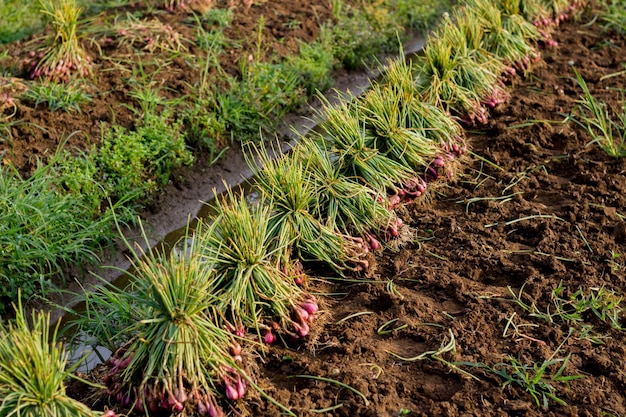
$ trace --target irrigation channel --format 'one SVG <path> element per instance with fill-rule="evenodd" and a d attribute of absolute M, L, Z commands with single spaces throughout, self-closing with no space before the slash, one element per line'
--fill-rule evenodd
<path fill-rule="evenodd" d="M 165 207 L 155 213 L 148 214 L 143 222 L 147 233 L 147 242 L 138 229 L 124 229 L 123 233 L 128 242 L 139 246 L 144 252 L 149 244 L 151 249 L 172 250 L 186 233 L 195 229 L 199 219 L 208 218 L 212 213 L 212 202 L 231 188 L 242 192 L 250 199 L 254 199 L 255 192 L 251 186 L 253 173 L 247 164 L 240 148 L 228 150 L 212 169 L 218 175 L 208 176 L 191 183 L 189 188 L 181 190 L 170 187 L 165 190 L 166 197 Z M 86 272 L 86 276 L 79 286 L 69 289 L 70 298 L 64 299 L 53 299 L 54 304 L 63 305 L 79 314 L 84 308 L 84 302 L 80 301 L 80 295 L 74 296 L 80 289 L 106 282 L 118 288 L 124 288 L 128 283 L 131 264 L 121 245 L 114 253 L 106 256 L 102 264 L 95 269 Z M 274 136 L 279 139 L 268 144 L 266 150 L 270 156 L 289 152 L 296 143 L 298 138 L 316 130 L 317 122 L 313 118 L 297 113 L 287 114 Z M 339 102 L 347 94 L 358 97 L 368 89 L 372 80 L 379 78 L 381 67 L 369 68 L 371 69 L 344 72 L 335 77 L 335 85 L 331 90 L 324 93 L 323 97 L 331 104 Z M 85 372 L 108 359 L 112 352 L 101 346 L 95 346 L 82 337 L 73 337 L 74 344 L 70 362 L 82 361 L 77 371 Z M 409 60 L 418 55 L 425 45 L 425 37 L 414 32 L 402 48 L 405 58 Z M 51 314 L 53 322 L 61 320 L 61 329 L 76 316 L 59 307 Z M 317 98 L 307 104 L 310 115 L 321 109 L 321 100 Z M 72 330 L 64 332 L 66 337 L 72 334 Z"/>

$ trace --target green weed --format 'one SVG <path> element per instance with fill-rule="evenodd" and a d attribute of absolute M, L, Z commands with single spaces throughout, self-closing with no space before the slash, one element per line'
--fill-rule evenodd
<path fill-rule="evenodd" d="M 229 8 L 211 8 L 200 16 L 201 21 L 210 25 L 216 26 L 220 28 L 224 28 L 228 27 L 231 23 L 233 19 L 234 15 L 233 9 Z"/>
<path fill-rule="evenodd" d="M 71 82 L 66 84 L 59 84 L 45 81 L 40 83 L 32 83 L 25 92 L 22 92 L 21 99 L 32 103 L 36 106 L 43 105 L 47 106 L 50 110 L 55 111 L 63 110 L 69 113 L 81 111 L 81 106 L 92 101 L 92 96 L 86 92 L 81 84 L 75 82 Z"/>
<path fill-rule="evenodd" d="M 299 79 L 298 84 L 307 90 L 308 95 L 312 95 L 317 91 L 323 91 L 331 87 L 333 83 L 331 76 L 331 72 L 334 65 L 334 58 L 331 46 L 331 39 L 327 36 L 322 36 L 328 32 L 322 30 L 322 34 L 314 43 L 301 43 L 298 55 L 287 58 L 286 65 L 294 69 Z"/>
<path fill-rule="evenodd" d="M 184 125 L 187 135 L 187 140 L 190 145 L 209 151 L 211 161 L 217 160 L 226 149 L 232 138 L 227 130 L 227 122 L 225 118 L 221 117 L 218 109 L 228 112 L 231 107 L 223 107 L 219 105 L 220 96 L 216 93 L 217 88 L 211 75 L 211 68 L 215 66 L 221 74 L 221 68 L 215 51 L 207 51 L 207 56 L 202 58 L 202 70 L 200 82 L 191 89 L 194 93 L 187 100 L 182 112 Z"/>
<path fill-rule="evenodd" d="M 607 262 L 611 268 L 612 271 L 616 272 L 622 269 L 622 265 L 619 261 L 620 256 L 621 258 L 621 254 L 613 251 L 611 251 L 611 259 L 608 259 Z"/>
<path fill-rule="evenodd" d="M 113 236 L 110 227 L 111 217 L 107 215 L 94 219 L 92 210 L 81 197 L 63 192 L 52 168 L 48 166 L 38 168 L 32 176 L 24 180 L 14 171 L 7 167 L 0 168 L 0 284 L 0 300 L 15 300 L 20 289 L 26 298 L 39 294 L 44 296 L 52 289 L 51 280 L 53 276 L 62 277 L 64 268 L 97 261 L 97 252 L 102 244 Z"/>
<path fill-rule="evenodd" d="M 392 9 L 394 15 L 402 27 L 407 26 L 417 30 L 421 33 L 425 33 L 427 30 L 431 29 L 443 13 L 451 8 L 450 0 L 441 1 L 431 0 L 394 0 L 392 1 L 387 1 L 386 5 Z"/>
<path fill-rule="evenodd" d="M 626 3 L 622 0 L 603 0 L 598 3 L 602 8 L 598 11 L 599 21 L 605 31 L 609 31 L 612 30 L 622 34 L 626 33 Z"/>
<path fill-rule="evenodd" d="M 60 149 L 48 160 L 60 189 L 65 193 L 70 194 L 83 202 L 85 213 L 90 213 L 95 218 L 114 214 L 118 222 L 133 223 L 136 219 L 136 207 L 133 203 L 139 194 L 136 190 L 128 194 L 115 196 L 116 201 L 112 201 L 111 189 L 107 185 L 107 178 L 101 178 L 100 169 L 97 160 L 98 151 L 94 149 L 85 152 L 77 150 L 70 151 L 65 149 Z"/>
<path fill-rule="evenodd" d="M 622 98 L 622 109 L 609 109 L 606 104 L 592 96 L 588 88 L 586 83 L 580 74 L 574 69 L 577 81 L 583 91 L 583 94 L 578 101 L 579 104 L 577 108 L 579 115 L 578 117 L 570 116 L 574 121 L 585 129 L 592 138 L 592 141 L 588 144 L 597 144 L 605 152 L 610 156 L 617 158 L 621 158 L 626 156 L 626 101 Z"/>
<path fill-rule="evenodd" d="M 2 16 L 2 25 L 0 25 L 0 44 L 13 42 L 21 39 L 35 32 L 43 27 L 43 23 L 41 17 L 38 13 L 39 8 L 36 1 L 10 0 L 5 0 L 0 3 L 0 16 Z"/>
<path fill-rule="evenodd" d="M 191 164 L 193 158 L 185 143 L 185 135 L 182 131 L 182 125 L 180 121 L 172 122 L 168 110 L 160 114 L 150 112 L 145 114 L 139 125 L 134 131 L 130 131 L 120 126 L 115 125 L 104 132 L 101 145 L 99 149 L 96 161 L 101 170 L 101 183 L 106 185 L 108 192 L 116 199 L 132 194 L 147 195 L 158 187 L 167 184 L 174 168 Z"/>
<path fill-rule="evenodd" d="M 197 43 L 199 48 L 207 53 L 207 58 L 203 59 L 211 59 L 214 67 L 219 68 L 219 63 L 218 58 L 225 48 L 233 45 L 232 41 L 228 39 L 222 30 L 205 30 L 200 22 L 197 26 Z"/>
<path fill-rule="evenodd" d="M 214 99 L 217 120 L 223 122 L 234 138 L 240 142 L 253 141 L 259 142 L 259 132 L 270 132 L 276 128 L 286 113 L 304 100 L 304 95 L 300 92 L 297 72 L 287 65 L 283 64 L 256 62 L 243 62 L 241 66 L 242 80 L 230 78 L 230 88 L 223 93 L 218 93 Z"/>
<path fill-rule="evenodd" d="M 622 297 L 610 290 L 603 288 L 591 288 L 586 294 L 582 288 L 564 298 L 565 288 L 562 283 L 551 292 L 551 305 L 541 310 L 534 301 L 530 305 L 522 300 L 523 287 L 516 295 L 510 287 L 509 290 L 514 302 L 531 316 L 552 324 L 564 323 L 577 330 L 580 337 L 587 339 L 595 343 L 602 343 L 602 336 L 593 334 L 593 325 L 588 322 L 594 317 L 603 323 L 607 323 L 612 329 L 623 330 L 622 323 L 623 309 L 621 305 Z"/>
<path fill-rule="evenodd" d="M 560 349 L 560 345 L 549 358 L 541 362 L 534 362 L 531 364 L 526 364 L 515 358 L 509 357 L 508 362 L 498 364 L 488 369 L 503 380 L 503 389 L 510 385 L 517 385 L 531 395 L 537 406 L 546 411 L 549 407 L 549 402 L 552 401 L 560 405 L 567 405 L 565 401 L 558 396 L 554 384 L 569 383 L 570 381 L 583 378 L 583 375 L 563 375 L 568 364 L 570 356 L 569 354 L 563 358 L 555 358 Z"/>
<path fill-rule="evenodd" d="M 380 7 L 381 1 L 376 1 L 370 5 L 366 5 L 362 8 L 351 7 L 346 5 L 342 8 L 336 24 L 332 26 L 333 54 L 338 62 L 343 66 L 349 69 L 362 68 L 372 63 L 379 54 L 393 51 L 397 46 L 396 34 L 403 33 L 403 30 L 393 18 L 388 9 Z"/>

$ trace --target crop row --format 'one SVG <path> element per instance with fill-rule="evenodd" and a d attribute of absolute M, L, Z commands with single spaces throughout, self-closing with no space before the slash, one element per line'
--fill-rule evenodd
<path fill-rule="evenodd" d="M 226 32 L 245 5 L 196 11 L 201 2 L 151 2 L 134 12 L 114 14 L 114 6 L 133 10 L 127 2 L 106 2 L 107 12 L 93 16 L 95 4 L 65 0 L 8 4 L 0 11 L 9 27 L 18 21 L 29 22 L 25 17 L 39 16 L 49 24 L 44 35 L 22 43 L 0 45 L 0 166 L 0 197 L 4 202 L 0 212 L 2 262 L 0 266 L 0 313 L 6 313 L 5 304 L 15 300 L 19 288 L 25 298 L 55 291 L 67 267 L 97 263 L 99 253 L 115 238 L 114 217 L 120 222 L 136 222 L 137 215 L 164 186 L 173 180 L 173 171 L 201 159 L 216 161 L 235 142 L 259 141 L 259 131 L 272 132 L 286 112 L 293 110 L 315 92 L 330 87 L 332 68 L 362 66 L 373 54 L 386 51 L 397 42 L 396 31 L 428 22 L 437 9 L 433 5 L 416 6 L 414 0 L 398 5 L 386 3 L 375 12 L 369 5 L 363 9 L 339 2 L 332 9 L 332 22 L 325 22 L 318 39 L 301 45 L 298 54 L 284 58 L 265 57 L 263 18 L 257 26 L 258 41 L 227 38 Z M 184 60 L 190 76 L 179 94 L 170 99 L 168 68 L 174 60 Z M 245 52 L 237 75 L 225 68 L 224 58 L 247 45 L 243 41 L 256 44 L 252 61 Z M 28 158 L 30 147 L 16 144 L 34 142 L 53 143 L 52 148 Z M 123 86 L 103 84 L 115 91 L 98 91 L 108 74 L 115 73 Z M 79 4 L 85 6 L 90 15 L 81 22 Z M 183 22 L 174 27 L 164 22 L 173 17 Z M 353 31 L 355 27 L 367 28 L 367 38 Z M 100 114 L 101 109 L 110 109 L 110 119 Z M 60 118 L 67 123 L 47 124 Z M 73 125 L 74 118 L 83 123 Z"/>
<path fill-rule="evenodd" d="M 550 36 L 559 23 L 578 11 L 583 4 L 564 1 L 516 0 L 470 0 L 445 19 L 429 39 L 422 55 L 410 62 L 403 59 L 389 61 L 383 76 L 361 97 L 345 97 L 339 105 L 324 104 L 319 130 L 301 139 L 291 152 L 272 160 L 263 147 L 250 144 L 247 149 L 248 162 L 255 173 L 254 184 L 261 198 L 254 202 L 231 190 L 217 199 L 214 215 L 201 222 L 194 232 L 190 231 L 172 253 L 134 251 L 132 279 L 126 289 L 103 287 L 86 294 L 86 309 L 74 324 L 113 352 L 101 381 L 116 412 L 133 411 L 150 415 L 162 413 L 219 416 L 232 409 L 250 386 L 269 401 L 275 402 L 255 384 L 253 357 L 278 342 L 293 344 L 307 337 L 317 317 L 320 301 L 310 293 L 307 271 L 327 268 L 340 275 L 365 272 L 374 253 L 399 244 L 409 232 L 397 215 L 394 208 L 420 197 L 443 179 L 452 177 L 468 151 L 462 127 L 485 123 L 490 109 L 507 99 L 506 83 L 517 74 L 526 74 L 541 58 L 540 49 L 559 45 Z M 3 401 L 0 412 L 18 409 L 31 415 L 42 415 L 36 384 L 23 384 L 24 375 L 44 386 L 46 376 L 37 371 L 55 354 L 56 385 L 50 400 L 63 411 L 52 414 L 95 415 L 63 396 L 64 354 L 47 336 L 45 317 L 37 314 L 30 332 L 20 308 L 15 309 L 19 320 L 5 328 L 0 347 L 0 366 L 6 371 L 0 379 L 0 396 L 18 391 L 19 400 Z M 53 345 L 57 349 L 35 361 L 25 360 L 35 344 L 43 351 Z"/>

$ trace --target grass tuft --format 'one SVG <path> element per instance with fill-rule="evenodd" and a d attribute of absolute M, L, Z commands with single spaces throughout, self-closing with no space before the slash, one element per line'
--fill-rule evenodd
<path fill-rule="evenodd" d="M 93 210 L 78 196 L 62 192 L 52 167 L 38 167 L 31 177 L 23 179 L 14 171 L 6 167 L 0 168 L 0 284 L 0 297 L 3 301 L 16 299 L 19 289 L 27 299 L 37 293 L 43 296 L 53 288 L 51 281 L 53 277 L 63 277 L 64 268 L 98 261 L 97 253 L 102 245 L 112 237 L 110 213 L 96 219 L 93 218 Z"/>
<path fill-rule="evenodd" d="M 74 112 L 81 113 L 81 106 L 92 101 L 92 96 L 85 91 L 80 84 L 70 82 L 66 84 L 58 84 L 45 81 L 41 83 L 34 83 L 23 93 L 20 98 L 25 101 L 32 102 L 35 106 L 46 105 L 52 112 L 62 110 L 69 113 Z"/>
<path fill-rule="evenodd" d="M 579 85 L 583 90 L 583 94 L 578 101 L 579 104 L 577 108 L 579 116 L 572 119 L 577 123 L 583 127 L 592 138 L 589 144 L 597 144 L 605 152 L 610 156 L 616 158 L 621 158 L 626 156 L 626 101 L 622 96 L 622 109 L 618 110 L 610 110 L 605 103 L 592 96 L 586 83 L 580 74 L 575 71 L 577 81 Z"/>

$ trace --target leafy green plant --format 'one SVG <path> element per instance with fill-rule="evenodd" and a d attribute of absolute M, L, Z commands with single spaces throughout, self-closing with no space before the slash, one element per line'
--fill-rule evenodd
<path fill-rule="evenodd" d="M 68 354 L 57 340 L 58 324 L 54 329 L 50 329 L 50 315 L 42 312 L 34 312 L 29 324 L 20 302 L 15 308 L 16 316 L 15 321 L 0 326 L 0 416 L 7 417 L 17 415 L 27 417 L 93 417 L 102 414 L 91 410 L 85 405 L 69 397 L 66 392 L 65 381 L 69 378 L 77 378 L 73 372 L 80 365 L 80 361 L 68 367 Z M 108 416 L 115 416 L 110 413 L 104 413 Z"/>
<path fill-rule="evenodd" d="M 241 66 L 242 79 L 228 78 L 229 86 L 226 91 L 215 94 L 213 98 L 213 108 L 215 112 L 217 121 L 224 124 L 232 137 L 242 142 L 251 141 L 259 142 L 259 132 L 268 132 L 276 128 L 286 113 L 295 106 L 302 102 L 303 98 L 299 88 L 297 71 L 285 64 L 280 64 L 257 62 L 248 63 L 242 61 Z"/>
<path fill-rule="evenodd" d="M 111 194 L 112 189 L 107 186 L 106 179 L 101 178 L 100 169 L 97 163 L 97 156 L 98 152 L 95 148 L 88 151 L 70 150 L 60 148 L 52 155 L 48 162 L 58 187 L 64 193 L 69 194 L 83 203 L 85 214 L 90 213 L 93 218 L 105 217 L 110 218 L 113 214 L 119 223 L 134 223 L 137 218 L 136 207 L 133 203 L 137 197 L 137 191 L 132 191 L 125 195 L 117 195 L 113 203 Z"/>
<path fill-rule="evenodd" d="M 233 9 L 229 8 L 211 8 L 200 16 L 199 17 L 202 21 L 202 22 L 222 28 L 228 27 L 231 23 L 233 19 L 234 15 Z"/>
<path fill-rule="evenodd" d="M 197 39 L 198 47 L 207 53 L 206 59 L 210 60 L 213 64 L 214 67 L 219 68 L 219 62 L 218 58 L 221 53 L 226 47 L 230 46 L 234 43 L 226 37 L 223 30 L 223 26 L 219 25 L 216 29 L 205 29 L 203 22 L 206 19 L 202 19 L 196 15 Z"/>
<path fill-rule="evenodd" d="M 87 205 L 81 197 L 63 192 L 51 167 L 38 167 L 33 175 L 27 179 L 22 179 L 17 172 L 6 167 L 0 168 L 0 284 L 0 300 L 15 300 L 20 289 L 25 297 L 30 297 L 36 294 L 46 295 L 52 288 L 51 279 L 55 276 L 61 278 L 65 267 L 80 265 L 97 261 L 97 253 L 102 244 L 109 240 L 113 234 L 110 227 L 111 218 L 109 214 L 94 219 L 92 208 Z"/>
<path fill-rule="evenodd" d="M 186 408 L 195 408 L 199 415 L 222 415 L 218 400 L 223 394 L 232 401 L 244 396 L 247 378 L 240 366 L 240 347 L 233 334 L 222 328 L 221 313 L 215 309 L 218 298 L 211 291 L 211 284 L 215 273 L 212 260 L 205 253 L 201 257 L 197 238 L 187 232 L 179 248 L 167 253 L 155 249 L 145 253 L 129 248 L 133 253 L 132 263 L 133 267 L 128 286 L 122 289 L 101 287 L 86 295 L 86 312 L 75 323 L 99 343 L 113 347 L 115 353 L 107 363 L 108 367 L 104 380 L 109 389 L 110 396 L 123 407 L 142 413 L 172 412 L 178 414 Z"/>
<path fill-rule="evenodd" d="M 329 32 L 323 30 L 321 35 L 314 43 L 301 43 L 298 54 L 288 58 L 286 64 L 294 69 L 299 79 L 298 84 L 305 88 L 308 94 L 311 95 L 317 91 L 323 91 L 331 87 L 333 83 L 331 76 L 331 72 L 334 65 L 334 58 L 331 47 L 332 41 L 329 36 L 323 36 Z"/>
<path fill-rule="evenodd" d="M 27 101 L 32 102 L 36 107 L 43 104 L 53 111 L 63 110 L 69 113 L 81 111 L 81 106 L 91 101 L 93 97 L 85 91 L 80 84 L 73 82 L 69 82 L 66 84 L 60 84 L 44 81 L 44 82 L 31 84 L 27 90 L 21 95 L 21 99 Z"/>
<path fill-rule="evenodd" d="M 26 65 L 31 79 L 42 78 L 55 82 L 68 82 L 74 73 L 83 78 L 91 72 L 91 59 L 80 45 L 77 33 L 78 19 L 82 11 L 75 0 L 62 0 L 58 1 L 48 0 L 39 0 L 41 12 L 54 28 L 54 38 L 49 38 L 40 50 L 30 52 L 30 59 Z"/>
<path fill-rule="evenodd" d="M 164 110 L 160 115 L 155 112 L 149 112 L 144 115 L 138 127 L 133 131 L 129 131 L 122 127 L 115 125 L 104 133 L 97 157 L 97 162 L 106 181 L 110 194 L 117 198 L 137 192 L 141 195 L 145 195 L 154 190 L 157 186 L 166 184 L 169 180 L 173 169 L 192 162 L 193 158 L 190 152 L 186 147 L 181 121 L 171 122 L 168 111 Z"/>
<path fill-rule="evenodd" d="M 385 6 L 380 8 L 382 1 L 376 1 L 369 4 L 363 3 L 363 7 L 352 7 L 348 5 L 341 7 L 337 23 L 332 26 L 333 54 L 338 61 L 345 67 L 350 69 L 361 68 L 373 62 L 377 55 L 383 52 L 391 52 L 397 45 L 396 34 L 404 32 Z"/>
<path fill-rule="evenodd" d="M 259 130 L 266 132 L 271 131 L 276 128 L 286 113 L 297 105 L 303 102 L 304 98 L 299 87 L 297 71 L 285 64 L 254 62 L 250 64 L 242 63 L 241 67 L 242 79 L 235 87 L 236 94 L 246 107 L 243 119 L 234 124 L 236 128 L 235 133 L 240 132 L 250 138 L 254 135 L 258 136 Z"/>
<path fill-rule="evenodd" d="M 451 2 L 447 0 L 443 1 L 427 0 L 394 0 L 390 1 L 386 1 L 386 6 L 392 9 L 394 17 L 403 27 L 407 26 L 417 30 L 421 33 L 426 33 L 426 31 L 432 28 L 439 19 L 442 13 L 450 10 L 451 6 Z"/>
<path fill-rule="evenodd" d="M 42 26 L 41 18 L 38 14 L 37 3 L 32 1 L 12 0 L 6 0 L 0 3 L 0 14 L 3 18 L 3 23 L 0 27 L 0 44 L 8 43 L 19 40 L 31 34 L 37 30 Z"/>
<path fill-rule="evenodd" d="M 591 94 L 585 81 L 579 73 L 575 71 L 577 81 L 579 85 L 583 90 L 583 94 L 578 101 L 579 104 L 577 108 L 579 116 L 572 118 L 575 122 L 584 128 L 593 139 L 589 144 L 597 144 L 605 152 L 610 156 L 616 158 L 621 158 L 626 156 L 626 100 L 622 100 L 622 109 L 618 110 L 614 109 L 609 109 L 605 103 L 597 99 Z"/>
<path fill-rule="evenodd" d="M 558 396 L 554 384 L 561 383 L 567 384 L 570 381 L 583 378 L 582 375 L 564 375 L 570 356 L 569 354 L 563 358 L 555 358 L 560 349 L 560 346 L 549 358 L 541 362 L 534 362 L 531 364 L 525 364 L 513 357 L 508 357 L 508 363 L 497 364 L 490 368 L 490 371 L 502 378 L 503 382 L 503 389 L 509 385 L 517 385 L 531 395 L 537 406 L 546 411 L 549 407 L 550 400 L 560 405 L 567 405 L 565 401 Z"/>
<path fill-rule="evenodd" d="M 209 75 L 209 71 L 212 64 L 219 65 L 218 61 L 212 62 L 212 56 L 207 56 L 204 62 L 204 66 L 201 79 L 198 85 L 194 86 L 193 91 L 196 93 L 190 98 L 191 104 L 185 107 L 183 111 L 183 117 L 184 127 L 187 132 L 187 142 L 191 145 L 208 151 L 211 161 L 216 161 L 226 149 L 230 139 L 227 129 L 226 121 L 218 116 L 216 99 L 212 81 Z"/>

